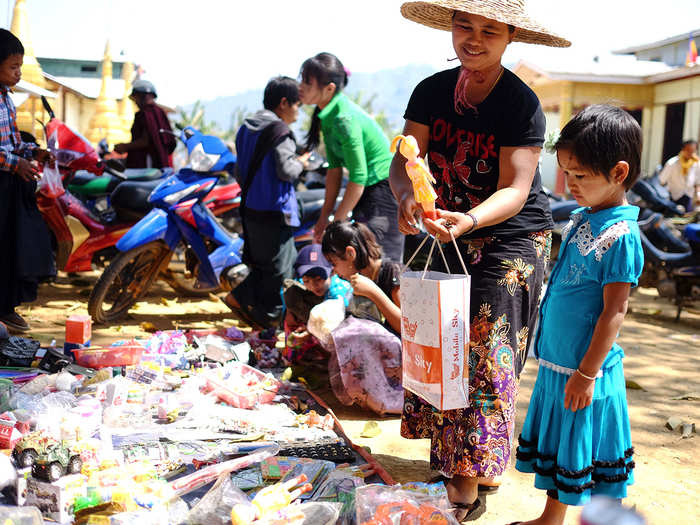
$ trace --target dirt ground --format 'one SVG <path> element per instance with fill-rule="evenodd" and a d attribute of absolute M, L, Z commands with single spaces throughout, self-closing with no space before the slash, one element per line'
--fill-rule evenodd
<path fill-rule="evenodd" d="M 697 523 L 700 509 L 697 498 L 700 491 L 700 440 L 697 433 L 686 439 L 664 427 L 669 416 L 678 416 L 700 426 L 700 310 L 683 311 L 680 322 L 674 322 L 675 308 L 650 289 L 640 289 L 631 297 L 631 310 L 625 321 L 619 340 L 626 352 L 625 364 L 628 387 L 628 397 L 636 464 L 634 485 L 630 487 L 626 505 L 636 507 L 651 524 L 670 523 L 679 525 Z M 427 440 L 406 440 L 399 437 L 399 417 L 381 418 L 370 412 L 339 405 L 326 387 L 319 392 L 334 410 L 349 437 L 357 444 L 366 446 L 397 482 L 426 481 L 430 478 Z M 235 324 L 224 304 L 211 298 L 204 300 L 181 299 L 165 285 L 157 285 L 147 299 L 138 303 L 121 325 L 93 327 L 93 344 L 99 344 L 134 336 L 147 338 L 143 323 L 150 323 L 158 329 L 227 327 Z M 88 296 L 96 278 L 96 273 L 72 278 L 61 274 L 55 283 L 41 286 L 38 301 L 17 310 L 33 325 L 31 335 L 44 343 L 63 340 L 65 318 L 72 313 L 86 313 Z M 536 517 L 544 502 L 544 495 L 533 487 L 533 476 L 518 473 L 512 468 L 503 476 L 501 490 L 487 498 L 487 512 L 476 523 L 501 524 Z M 536 374 L 536 363 L 530 359 L 523 374 L 518 402 L 516 436 L 522 424 Z M 360 437 L 366 421 L 378 422 L 381 433 L 372 439 Z M 567 524 L 577 524 L 580 509 L 573 509 L 567 518 Z M 675 399 L 693 393 L 690 400 Z"/>

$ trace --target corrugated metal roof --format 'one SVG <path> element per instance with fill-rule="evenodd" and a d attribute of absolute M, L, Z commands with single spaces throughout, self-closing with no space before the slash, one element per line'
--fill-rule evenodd
<path fill-rule="evenodd" d="M 700 29 L 696 29 L 685 33 L 664 39 L 659 41 L 632 46 L 611 52 L 615 54 L 633 54 L 639 52 L 662 47 L 680 42 L 686 41 L 690 38 L 695 38 L 700 37 Z"/>
<path fill-rule="evenodd" d="M 70 89 L 88 98 L 96 99 L 100 93 L 102 78 L 68 77 L 58 77 L 43 73 L 48 79 L 65 86 Z M 125 82 L 123 79 L 108 79 L 107 92 L 108 96 L 118 100 L 124 96 Z"/>
<path fill-rule="evenodd" d="M 634 56 L 624 55 L 603 54 L 593 57 L 582 58 L 580 54 L 575 53 L 569 54 L 561 53 L 557 56 L 553 55 L 539 58 L 535 61 L 523 60 L 522 64 L 554 79 L 577 81 L 582 82 L 601 82 L 639 84 L 644 83 L 648 77 L 666 72 L 675 69 L 661 62 L 637 60 Z"/>

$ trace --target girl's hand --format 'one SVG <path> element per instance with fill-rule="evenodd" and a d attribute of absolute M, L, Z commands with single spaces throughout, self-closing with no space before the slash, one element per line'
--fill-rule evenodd
<path fill-rule="evenodd" d="M 351 276 L 349 281 L 353 289 L 353 293 L 359 296 L 363 296 L 371 299 L 372 293 L 376 291 L 378 287 L 372 280 L 363 275 L 359 273 L 356 273 Z"/>
<path fill-rule="evenodd" d="M 453 212 L 437 209 L 438 219 L 432 220 L 424 217 L 423 221 L 427 231 L 441 242 L 445 243 L 451 241 L 450 230 L 456 239 L 466 232 L 471 230 L 474 226 L 473 221 L 469 216 L 458 212 Z"/>
<path fill-rule="evenodd" d="M 313 232 L 314 243 L 321 244 L 322 240 L 325 230 L 329 223 L 328 217 L 322 215 L 318 220 L 314 227 Z"/>
<path fill-rule="evenodd" d="M 591 404 L 593 396 L 595 384 L 595 380 L 590 380 L 585 378 L 576 371 L 567 382 L 565 388 L 564 408 L 574 412 L 585 408 Z"/>
<path fill-rule="evenodd" d="M 412 191 L 405 193 L 405 195 L 398 204 L 398 224 L 400 232 L 407 235 L 420 233 L 417 227 L 416 217 L 422 215 L 422 207 L 416 202 Z"/>

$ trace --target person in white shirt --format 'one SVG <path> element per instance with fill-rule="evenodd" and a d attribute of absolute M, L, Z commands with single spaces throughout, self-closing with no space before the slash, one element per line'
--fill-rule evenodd
<path fill-rule="evenodd" d="M 663 185 L 667 186 L 672 200 L 678 204 L 684 206 L 687 212 L 694 211 L 694 200 L 700 200 L 700 159 L 697 154 L 698 145 L 697 141 L 691 140 L 687 140 L 683 142 L 679 155 L 673 157 L 667 161 L 659 176 L 659 182 Z"/>

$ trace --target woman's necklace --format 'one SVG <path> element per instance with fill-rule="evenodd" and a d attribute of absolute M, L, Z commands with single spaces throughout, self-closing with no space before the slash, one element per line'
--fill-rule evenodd
<path fill-rule="evenodd" d="M 488 97 L 495 87 L 501 78 L 503 74 L 504 70 L 503 66 L 500 66 L 500 70 L 499 73 L 494 81 L 491 85 L 486 93 L 478 101 L 470 102 L 474 105 L 480 104 L 482 102 Z"/>

